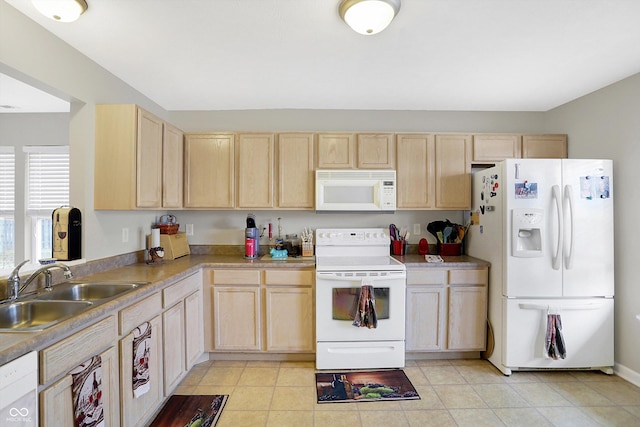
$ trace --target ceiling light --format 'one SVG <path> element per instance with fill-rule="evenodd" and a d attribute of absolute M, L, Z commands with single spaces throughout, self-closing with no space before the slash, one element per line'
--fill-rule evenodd
<path fill-rule="evenodd" d="M 33 4 L 38 11 L 49 18 L 61 22 L 72 22 L 76 20 L 86 11 L 88 7 L 85 0 L 32 0 Z"/>
<path fill-rule="evenodd" d="M 382 31 L 389 25 L 400 9 L 400 0 L 342 0 L 339 5 L 339 13 L 342 19 L 355 31 L 364 35 L 371 35 Z"/>

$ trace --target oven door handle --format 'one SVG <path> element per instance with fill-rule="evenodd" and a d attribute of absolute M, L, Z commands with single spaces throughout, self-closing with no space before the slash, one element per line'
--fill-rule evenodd
<path fill-rule="evenodd" d="M 361 281 L 363 277 L 375 282 L 389 280 L 405 279 L 407 275 L 401 274 L 396 275 L 376 276 L 340 276 L 333 273 L 327 273 L 318 272 L 316 275 L 316 282 L 320 280 L 341 281 Z"/>

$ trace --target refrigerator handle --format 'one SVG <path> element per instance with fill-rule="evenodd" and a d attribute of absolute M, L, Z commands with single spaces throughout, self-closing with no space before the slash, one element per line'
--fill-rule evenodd
<path fill-rule="evenodd" d="M 558 270 L 560 269 L 562 259 L 563 231 L 562 203 L 561 199 L 560 188 L 557 184 L 552 187 L 552 196 L 555 202 L 556 206 L 558 222 L 558 228 L 557 245 L 556 252 L 553 258 L 553 263 L 552 265 L 553 269 Z"/>
<path fill-rule="evenodd" d="M 574 209 L 573 202 L 572 185 L 566 185 L 564 191 L 564 199 L 568 202 L 569 214 L 569 219 L 567 225 L 570 229 L 569 249 L 568 254 L 565 260 L 565 268 L 570 269 L 572 268 L 574 244 L 575 239 L 574 224 Z"/>

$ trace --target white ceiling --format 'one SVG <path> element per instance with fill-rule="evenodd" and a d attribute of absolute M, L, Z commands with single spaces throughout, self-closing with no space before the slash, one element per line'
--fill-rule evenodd
<path fill-rule="evenodd" d="M 353 32 L 338 16 L 336 0 L 86 0 L 90 8 L 76 23 L 57 23 L 39 15 L 28 0 L 4 0 L 166 109 L 166 110 L 297 109 L 469 110 L 496 111 L 546 111 L 640 71 L 640 0 L 402 0 L 401 12 L 384 32 L 368 37 Z"/>

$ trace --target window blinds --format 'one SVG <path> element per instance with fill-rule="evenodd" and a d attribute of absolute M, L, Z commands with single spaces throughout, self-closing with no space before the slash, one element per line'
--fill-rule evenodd
<path fill-rule="evenodd" d="M 27 201 L 27 215 L 51 215 L 52 211 L 60 206 L 69 204 L 69 160 L 68 147 L 24 147 L 27 154 Z"/>
<path fill-rule="evenodd" d="M 12 147 L 0 147 L 0 216 L 4 215 L 13 216 L 15 207 L 14 208 L 15 198 L 15 155 Z"/>

